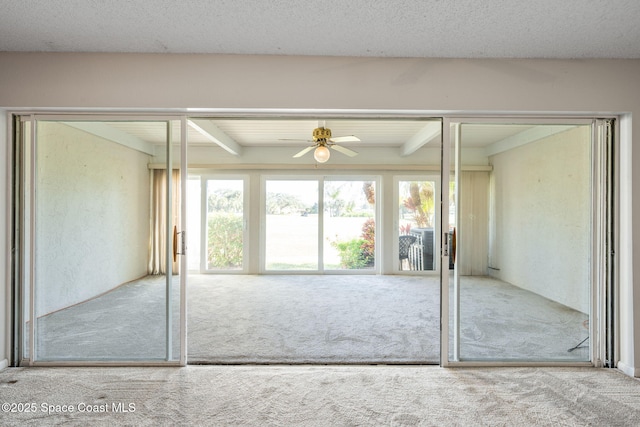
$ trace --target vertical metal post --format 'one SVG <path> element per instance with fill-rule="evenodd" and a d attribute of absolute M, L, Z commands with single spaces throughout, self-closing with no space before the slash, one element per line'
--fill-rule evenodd
<path fill-rule="evenodd" d="M 441 335 L 440 340 L 440 366 L 449 366 L 449 311 L 450 307 L 449 290 L 449 253 L 447 236 L 449 225 L 449 206 L 448 202 L 449 196 L 450 152 L 450 120 L 445 118 L 442 122 L 441 135 L 441 161 L 440 166 L 441 174 L 440 223 L 441 229 L 439 230 L 441 238 L 440 257 L 440 324 Z"/>
<path fill-rule="evenodd" d="M 36 306 L 35 302 L 36 298 L 35 291 L 35 260 L 36 252 L 35 248 L 36 218 L 36 199 L 35 195 L 36 191 L 36 132 L 37 128 L 36 117 L 32 114 L 31 121 L 31 131 L 30 152 L 26 158 L 29 159 L 29 206 L 27 210 L 30 219 L 29 234 L 29 279 L 30 307 L 29 320 L 30 324 L 29 329 L 29 365 L 31 366 L 37 358 L 36 347 L 35 343 L 36 337 L 36 321 L 37 317 L 35 314 Z"/>
<path fill-rule="evenodd" d="M 180 355 L 179 359 L 182 366 L 185 366 L 187 362 L 187 329 L 186 318 L 187 308 L 186 303 L 187 297 L 186 293 L 188 256 L 186 248 L 187 216 L 187 180 L 188 176 L 187 163 L 187 139 L 188 135 L 187 120 L 186 116 L 181 116 L 181 139 L 180 143 L 181 151 L 180 166 L 181 188 L 181 216 L 182 244 L 180 270 Z"/>
<path fill-rule="evenodd" d="M 601 220 L 604 206 L 602 202 L 602 192 L 604 185 L 602 171 L 604 161 L 602 148 L 603 136 L 603 127 L 599 120 L 594 120 L 592 127 L 591 152 L 591 162 L 592 186 L 591 197 L 592 201 L 591 210 L 591 285 L 589 290 L 591 305 L 589 328 L 590 359 L 597 365 L 602 366 L 604 359 L 603 337 L 605 336 L 604 317 L 606 302 L 606 290 L 603 286 L 603 265 L 604 255 L 603 250 L 604 238 Z"/>
<path fill-rule="evenodd" d="M 459 265 L 458 248 L 461 246 L 457 244 L 450 249 L 450 256 L 454 257 L 454 280 L 453 287 L 454 297 L 453 314 L 454 330 L 453 353 L 454 360 L 460 361 L 460 290 Z M 458 239 L 461 235 L 460 222 L 461 214 L 460 198 L 461 190 L 460 180 L 461 170 L 461 124 L 456 122 L 454 132 L 454 157 L 455 206 L 456 220 L 454 233 Z"/>
<path fill-rule="evenodd" d="M 612 120 L 605 120 L 604 127 L 605 127 L 604 142 L 604 151 L 606 156 L 603 173 L 605 174 L 605 190 L 606 194 L 604 199 L 605 205 L 604 215 L 605 227 L 605 250 L 606 256 L 605 260 L 606 266 L 605 268 L 606 274 L 604 278 L 607 291 L 606 320 L 607 325 L 606 330 L 606 342 L 604 362 L 606 367 L 614 367 L 615 361 L 614 341 L 615 333 L 615 299 L 616 295 L 615 290 L 615 281 L 614 276 L 615 272 L 614 261 L 616 252 L 614 247 L 615 241 L 613 229 L 613 215 L 615 211 L 615 207 L 613 203 L 613 195 L 614 189 L 612 184 L 613 176 L 612 149 L 613 151 L 612 136 Z"/>
<path fill-rule="evenodd" d="M 21 265 L 23 254 L 23 246 L 20 236 L 23 223 L 20 219 L 20 214 L 23 210 L 21 194 L 23 193 L 22 186 L 23 179 L 16 179 L 21 175 L 23 168 L 21 159 L 23 151 L 24 137 L 23 122 L 19 116 L 13 116 L 11 121 L 13 139 L 8 144 L 8 156 L 11 160 L 10 179 L 11 184 L 7 191 L 7 200 L 11 200 L 12 204 L 7 212 L 10 226 L 7 231 L 8 241 L 7 254 L 14 253 L 6 277 L 10 283 L 11 295 L 9 299 L 14 310 L 11 319 L 11 350 L 10 366 L 15 365 L 22 357 L 22 344 L 24 335 L 21 331 L 24 309 L 22 295 L 23 279 Z"/>
<path fill-rule="evenodd" d="M 166 125 L 166 200 L 165 213 L 166 219 L 165 230 L 166 246 L 167 250 L 165 252 L 166 268 L 165 299 L 166 297 L 165 310 L 165 316 L 166 361 L 172 360 L 172 303 L 171 294 L 173 270 L 173 256 L 172 252 L 177 249 L 172 247 L 173 243 L 172 210 L 172 195 L 173 185 L 172 174 L 173 170 L 172 163 L 172 124 L 170 120 L 167 120 Z"/>
<path fill-rule="evenodd" d="M 318 263 L 318 271 L 323 274 L 324 270 L 324 237 L 323 239 L 324 231 L 324 190 L 325 180 L 326 176 L 322 176 L 316 180 L 317 184 L 318 216 L 318 240 L 317 244 L 318 250 L 318 255 L 317 259 Z"/>
<path fill-rule="evenodd" d="M 618 262 L 619 222 L 618 217 L 619 195 L 618 191 L 619 187 L 619 175 L 617 169 L 619 162 L 618 154 L 617 131 L 618 121 L 611 119 L 609 120 L 608 149 L 609 158 L 608 167 L 608 216 L 607 221 L 609 229 L 608 249 L 609 257 L 609 273 L 607 277 L 610 289 L 610 295 L 611 299 L 609 305 L 610 315 L 609 346 L 609 351 L 607 357 L 609 366 L 613 368 L 617 367 L 617 363 L 619 352 L 619 287 L 618 273 L 619 274 Z"/>

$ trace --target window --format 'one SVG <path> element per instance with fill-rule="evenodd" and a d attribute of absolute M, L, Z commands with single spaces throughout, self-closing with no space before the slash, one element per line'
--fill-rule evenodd
<path fill-rule="evenodd" d="M 437 258 L 434 254 L 439 220 L 436 216 L 436 178 L 420 177 L 410 177 L 397 179 L 398 203 L 398 247 L 399 261 L 398 270 L 404 270 L 421 271 L 436 270 Z"/>
<path fill-rule="evenodd" d="M 265 180 L 265 260 L 264 269 L 272 271 L 374 271 L 376 267 L 376 195 L 377 179 L 351 179 L 343 177 L 324 177 L 320 178 L 290 179 L 286 178 L 279 179 L 269 178 Z"/>
<path fill-rule="evenodd" d="M 275 180 L 271 179 L 266 181 L 266 196 L 265 211 L 266 215 L 265 258 L 265 270 L 318 270 L 318 259 L 318 223 L 318 188 L 319 184 L 317 180 Z"/>
<path fill-rule="evenodd" d="M 213 272 L 246 272 L 247 236 L 246 216 L 247 206 L 246 177 L 224 177 L 190 176 L 188 183 L 188 193 L 187 198 L 189 217 L 188 247 L 189 247 L 188 267 L 190 271 Z"/>
<path fill-rule="evenodd" d="M 244 179 L 207 179 L 206 184 L 206 270 L 210 271 L 225 270 L 242 270 L 244 263 L 244 230 L 245 226 L 244 211 L 245 207 L 244 198 Z"/>
<path fill-rule="evenodd" d="M 375 205 L 376 185 L 375 181 L 325 179 L 324 184 L 324 270 L 341 270 L 374 269 L 375 265 Z"/>

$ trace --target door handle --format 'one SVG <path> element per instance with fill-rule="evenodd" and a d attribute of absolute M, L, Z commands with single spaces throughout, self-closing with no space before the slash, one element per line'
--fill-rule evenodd
<path fill-rule="evenodd" d="M 173 262 L 176 262 L 178 254 L 183 255 L 186 253 L 186 240 L 185 233 L 184 231 L 180 232 L 177 232 L 177 226 L 174 225 L 173 232 Z M 178 234 L 182 234 L 181 248 L 179 253 L 178 251 Z"/>
<path fill-rule="evenodd" d="M 177 254 L 177 228 L 174 224 L 173 233 L 173 260 L 174 264 L 176 262 Z"/>
<path fill-rule="evenodd" d="M 451 254 L 453 262 L 454 264 L 456 261 L 456 239 L 457 241 L 456 234 L 456 228 L 453 229 L 451 248 Z"/>

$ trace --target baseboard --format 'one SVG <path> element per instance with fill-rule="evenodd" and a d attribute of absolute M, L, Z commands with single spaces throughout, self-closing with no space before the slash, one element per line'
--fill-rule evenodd
<path fill-rule="evenodd" d="M 619 361 L 617 365 L 617 368 L 627 375 L 633 377 L 640 377 L 640 368 L 635 368 L 624 363 Z"/>
<path fill-rule="evenodd" d="M 8 367 L 9 365 L 8 359 L 4 359 L 0 361 L 0 370 L 2 370 Z"/>

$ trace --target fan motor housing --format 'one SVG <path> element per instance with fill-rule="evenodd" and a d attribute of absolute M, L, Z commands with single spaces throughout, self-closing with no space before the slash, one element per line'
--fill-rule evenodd
<path fill-rule="evenodd" d="M 332 134 L 331 135 L 331 131 L 329 128 L 319 127 L 320 128 L 315 128 L 313 132 L 313 139 L 316 141 L 323 140 L 327 140 L 331 138 Z"/>

